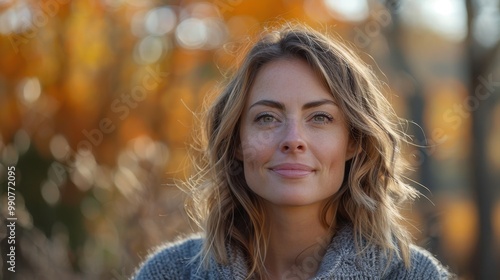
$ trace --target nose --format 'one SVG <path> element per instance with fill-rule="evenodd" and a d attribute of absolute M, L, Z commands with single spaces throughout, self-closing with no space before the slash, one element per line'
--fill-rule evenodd
<path fill-rule="evenodd" d="M 282 140 L 279 147 L 281 152 L 286 153 L 304 152 L 306 149 L 306 143 L 303 137 L 303 133 L 299 123 L 295 121 L 289 121 L 286 126 Z"/>

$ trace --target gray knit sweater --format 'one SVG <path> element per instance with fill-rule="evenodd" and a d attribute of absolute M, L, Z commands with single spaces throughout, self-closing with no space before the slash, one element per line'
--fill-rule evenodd
<path fill-rule="evenodd" d="M 406 269 L 401 259 L 394 257 L 388 267 L 380 249 L 373 247 L 366 251 L 362 258 L 356 256 L 356 250 L 354 242 L 354 233 L 351 227 L 346 226 L 336 233 L 328 247 L 323 259 L 319 261 L 319 268 L 314 279 L 348 279 L 352 280 L 361 279 L 448 279 L 452 277 L 444 267 L 428 252 L 416 246 L 411 245 L 411 267 Z M 228 265 L 222 265 L 210 260 L 210 269 L 205 269 L 201 264 L 201 259 L 194 256 L 201 251 L 203 239 L 199 238 L 189 238 L 180 243 L 172 244 L 160 248 L 145 261 L 136 273 L 134 279 L 138 280 L 183 279 L 245 279 L 247 271 L 244 259 L 240 253 L 228 253 L 231 260 Z M 283 279 L 307 279 L 306 273 L 296 267 L 292 267 L 288 275 Z M 302 267 L 318 267 L 311 258 L 308 263 L 304 263 Z"/>

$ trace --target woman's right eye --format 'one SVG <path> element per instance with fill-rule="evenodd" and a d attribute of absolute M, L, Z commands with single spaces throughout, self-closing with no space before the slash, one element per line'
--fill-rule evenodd
<path fill-rule="evenodd" d="M 257 115 L 255 119 L 255 122 L 261 124 L 271 124 L 278 121 L 274 116 L 268 113 L 263 113 L 258 115 Z"/>

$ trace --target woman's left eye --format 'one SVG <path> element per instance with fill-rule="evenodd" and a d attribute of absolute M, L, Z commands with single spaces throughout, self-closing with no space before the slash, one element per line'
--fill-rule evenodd
<path fill-rule="evenodd" d="M 324 124 L 329 123 L 332 121 L 333 121 L 333 117 L 329 114 L 325 113 L 317 113 L 312 116 L 312 121 L 316 123 Z"/>

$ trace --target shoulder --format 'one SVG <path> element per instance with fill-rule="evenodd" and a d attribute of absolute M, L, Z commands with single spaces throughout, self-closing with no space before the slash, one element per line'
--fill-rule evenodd
<path fill-rule="evenodd" d="M 410 245 L 410 267 L 406 268 L 402 260 L 398 258 L 394 259 L 386 276 L 384 279 L 454 279 L 454 277 L 431 253 L 422 248 L 415 245 Z"/>
<path fill-rule="evenodd" d="M 140 266 L 133 278 L 137 280 L 148 279 L 183 279 L 187 276 L 192 276 L 192 272 L 197 270 L 201 266 L 201 262 L 198 256 L 202 248 L 203 240 L 200 236 L 192 236 L 174 243 L 167 243 L 155 249 Z"/>
<path fill-rule="evenodd" d="M 332 240 L 322 261 L 318 274 L 318 279 L 382 279 L 390 280 L 411 279 L 419 279 L 423 280 L 432 279 L 455 279 L 456 277 L 448 272 L 448 271 L 432 254 L 422 248 L 414 245 L 410 245 L 410 266 L 407 268 L 401 258 L 394 254 L 392 258 L 389 258 L 381 247 L 362 240 L 362 251 L 356 246 L 354 229 L 350 226 L 345 226 L 339 230 Z"/>

